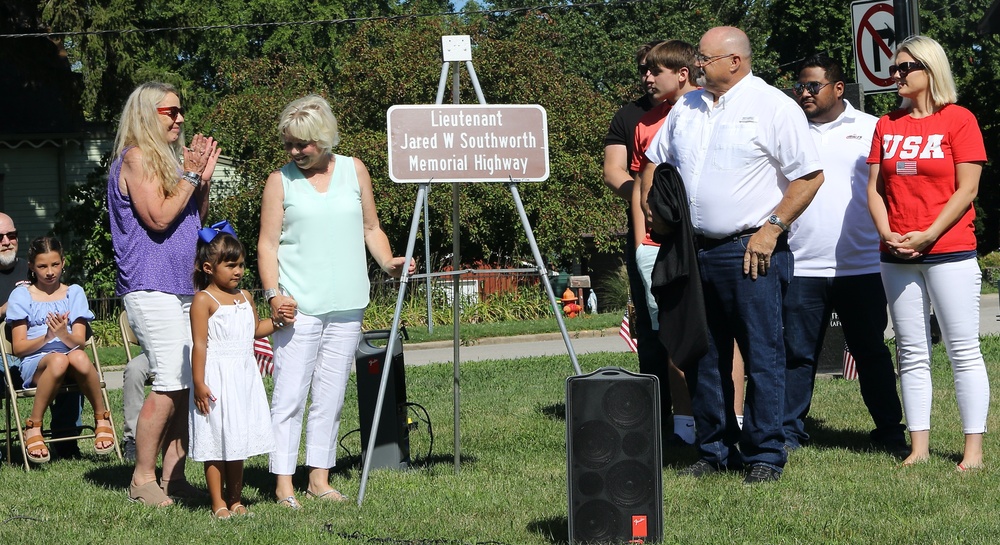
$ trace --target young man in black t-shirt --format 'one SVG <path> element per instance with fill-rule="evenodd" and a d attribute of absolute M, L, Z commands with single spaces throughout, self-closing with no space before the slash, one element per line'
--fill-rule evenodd
<path fill-rule="evenodd" d="M 656 375 L 659 379 L 661 406 L 661 427 L 672 436 L 671 401 L 669 386 L 666 350 L 660 342 L 657 333 L 652 327 L 644 294 L 645 289 L 639 272 L 635 264 L 635 257 L 631 242 L 634 238 L 631 217 L 631 201 L 635 172 L 629 169 L 635 140 L 635 129 L 639 121 L 654 105 L 643 82 L 643 96 L 621 107 L 612 120 L 605 138 L 605 154 L 603 168 L 605 185 L 625 202 L 627 233 L 626 239 L 625 260 L 632 302 L 635 308 L 634 318 L 629 324 L 636 341 L 640 373 Z M 662 41 L 654 41 L 642 45 L 637 51 L 635 57 L 639 77 L 641 82 L 646 74 L 645 58 L 649 51 Z"/>

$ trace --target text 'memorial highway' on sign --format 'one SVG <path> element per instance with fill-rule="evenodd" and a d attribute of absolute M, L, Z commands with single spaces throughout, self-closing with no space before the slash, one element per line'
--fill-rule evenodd
<path fill-rule="evenodd" d="M 389 178 L 398 183 L 448 182 L 543 181 L 549 177 L 549 161 L 546 111 L 539 105 L 471 105 L 399 105 L 390 107 L 387 114 Z"/>
<path fill-rule="evenodd" d="M 894 9 L 892 0 L 865 0 L 851 3 L 855 57 L 857 69 L 857 80 L 865 94 L 884 92 L 895 90 L 896 85 L 888 71 L 896 48 Z"/>

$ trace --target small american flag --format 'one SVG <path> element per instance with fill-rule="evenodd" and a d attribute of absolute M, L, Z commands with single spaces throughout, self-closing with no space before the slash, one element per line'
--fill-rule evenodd
<path fill-rule="evenodd" d="M 632 337 L 630 331 L 630 324 L 627 310 L 623 317 L 623 319 L 619 331 L 619 335 L 623 338 L 633 353 L 637 352 L 637 346 L 635 341 Z"/>
<path fill-rule="evenodd" d="M 845 343 L 843 355 L 843 378 L 847 380 L 855 380 L 858 378 L 855 360 L 847 345 Z"/>
<path fill-rule="evenodd" d="M 254 354 L 258 365 L 259 371 L 262 375 L 272 375 L 274 366 L 273 363 L 273 353 L 270 341 L 266 338 L 255 339 L 253 343 Z"/>
<path fill-rule="evenodd" d="M 914 161 L 896 161 L 896 175 L 917 175 L 917 163 Z"/>

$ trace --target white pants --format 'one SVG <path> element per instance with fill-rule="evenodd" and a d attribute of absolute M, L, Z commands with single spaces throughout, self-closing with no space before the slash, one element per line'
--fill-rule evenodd
<path fill-rule="evenodd" d="M 293 475 L 297 465 L 303 414 L 311 385 L 311 403 L 306 426 L 306 466 L 326 469 L 335 466 L 340 419 L 347 385 L 361 334 L 361 325 L 364 309 L 314 316 L 297 313 L 294 323 L 275 332 L 273 336 L 274 366 L 274 387 L 272 396 L 271 420 L 276 449 L 270 456 L 270 472 L 277 475 Z"/>
<path fill-rule="evenodd" d="M 192 384 L 192 376 L 190 357 L 192 338 L 190 319 L 190 308 L 193 297 L 154 291 L 139 291 L 126 294 L 123 300 L 129 323 L 149 361 L 149 372 L 154 375 L 152 390 L 159 392 L 171 392 L 190 388 Z"/>
<path fill-rule="evenodd" d="M 651 292 L 651 276 L 660 247 L 641 243 L 635 251 L 635 255 L 636 265 L 640 273 L 644 289 L 644 294 L 651 321 L 652 329 L 655 331 L 659 329 L 658 316 L 658 306 Z"/>
<path fill-rule="evenodd" d="M 881 264 L 881 272 L 896 338 L 903 406 L 909 431 L 929 431 L 932 395 L 930 356 L 931 351 L 929 305 L 933 304 L 945 346 L 953 371 L 958 406 L 964 434 L 985 433 L 990 394 L 986 369 L 979 342 L 979 319 L 981 272 L 975 259 L 934 264 Z"/>

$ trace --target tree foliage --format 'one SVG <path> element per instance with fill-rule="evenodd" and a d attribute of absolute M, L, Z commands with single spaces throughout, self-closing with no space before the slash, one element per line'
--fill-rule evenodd
<path fill-rule="evenodd" d="M 111 237 L 109 214 L 106 203 L 106 190 L 111 159 L 109 154 L 102 158 L 101 165 L 89 174 L 85 183 L 69 187 L 69 197 L 75 204 L 59 214 L 54 229 L 55 235 L 62 242 L 67 254 L 67 263 L 64 282 L 81 284 L 90 299 L 114 296 L 116 273 Z M 80 226 L 88 226 L 84 231 Z"/>
<path fill-rule="evenodd" d="M 264 184 L 270 172 L 278 168 L 287 160 L 277 130 L 278 116 L 286 104 L 299 97 L 324 89 L 327 85 L 320 70 L 315 67 L 268 57 L 259 59 L 239 59 L 225 62 L 220 69 L 219 81 L 222 97 L 206 120 L 206 125 L 215 138 L 222 142 L 227 155 L 237 159 L 237 175 L 239 182 L 226 197 L 216 202 L 209 212 L 212 221 L 225 218 L 232 223 L 247 250 L 248 280 L 256 279 L 256 243 L 259 231 L 260 205 Z"/>
<path fill-rule="evenodd" d="M 959 92 L 959 104 L 968 108 L 977 116 L 987 147 L 987 154 L 991 159 L 1000 156 L 1000 114 L 995 106 L 1000 97 L 996 83 L 1000 69 L 1000 40 L 997 35 L 983 36 L 976 34 L 974 22 L 981 20 L 992 0 L 974 0 L 958 3 L 941 0 L 925 0 L 920 2 L 920 32 L 940 42 L 947 53 Z M 844 64 L 846 77 L 851 78 L 856 72 L 853 54 L 850 2 L 846 0 L 829 4 L 805 4 L 791 0 L 776 0 L 771 7 L 772 26 L 767 48 L 776 54 L 778 66 L 782 69 L 777 79 L 792 81 L 797 63 L 814 52 L 827 52 Z M 998 170 L 994 162 L 985 167 L 981 181 L 978 208 L 980 229 L 978 233 L 980 249 L 985 252 L 998 248 L 1000 229 L 1000 194 L 997 190 Z M 882 115 L 898 106 L 898 97 L 894 92 L 866 96 L 865 110 L 874 115 Z"/>
<path fill-rule="evenodd" d="M 397 252 L 402 252 L 414 203 L 415 186 L 391 183 L 386 174 L 386 110 L 394 104 L 426 104 L 434 102 L 441 70 L 440 35 L 465 34 L 472 36 L 474 65 L 488 103 L 540 103 L 548 112 L 551 178 L 545 182 L 518 186 L 542 251 L 557 258 L 581 255 L 584 235 L 591 235 L 599 248 L 614 249 L 624 228 L 623 206 L 601 184 L 602 138 L 618 105 L 637 96 L 632 55 L 638 45 L 651 40 L 677 38 L 696 43 L 704 30 L 723 23 L 746 29 L 752 43 L 754 72 L 781 87 L 791 82 L 799 60 L 821 50 L 844 62 L 847 75 L 854 74 L 849 1 L 808 5 L 790 0 L 655 0 L 587 6 L 556 0 L 540 11 L 527 0 L 468 3 L 463 14 L 348 23 L 326 23 L 74 36 L 63 41 L 67 55 L 83 78 L 82 103 L 91 120 L 114 120 L 127 94 L 139 82 L 157 78 L 176 84 L 189 111 L 187 133 L 210 132 L 239 164 L 240 187 L 213 208 L 212 216 L 232 219 L 251 252 L 256 238 L 260 192 L 267 174 L 286 160 L 275 130 L 276 117 L 285 103 L 310 92 L 328 97 L 341 124 L 341 153 L 360 157 L 371 171 L 380 218 Z M 37 4 L 42 24 L 58 31 L 255 24 L 283 21 L 328 20 L 383 15 L 396 17 L 453 11 L 450 2 L 438 0 L 337 0 L 321 3 L 296 3 L 286 0 L 219 0 L 209 3 L 184 0 L 45 0 Z M 997 36 L 977 36 L 970 21 L 979 21 L 991 0 L 950 3 L 945 0 L 926 0 L 920 4 L 922 32 L 939 40 L 949 54 L 960 90 L 960 102 L 976 113 L 985 134 L 990 158 L 1000 153 L 998 116 L 1000 52 Z M 502 183 L 461 185 L 460 197 L 462 252 L 470 259 L 496 260 L 527 254 L 527 246 L 509 191 Z M 431 246 L 438 256 L 451 251 L 451 192 L 448 186 L 434 185 L 430 193 Z M 999 227 L 996 166 L 985 169 L 979 199 L 985 222 L 980 248 L 997 248 Z M 879 115 L 895 106 L 894 94 L 868 97 L 866 110 Z M 460 87 L 462 103 L 477 102 L 470 80 L 463 68 Z M 468 13 L 481 6 L 496 10 L 488 14 Z"/>

